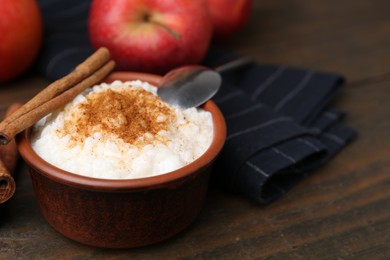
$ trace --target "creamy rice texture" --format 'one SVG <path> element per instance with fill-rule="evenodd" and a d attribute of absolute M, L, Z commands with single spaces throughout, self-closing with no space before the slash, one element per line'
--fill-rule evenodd
<path fill-rule="evenodd" d="M 157 96 L 155 87 L 145 82 L 138 81 L 124 82 L 116 81 L 110 84 L 103 83 L 92 88 L 79 95 L 62 109 L 51 114 L 41 120 L 34 126 L 32 134 L 32 147 L 43 159 L 56 166 L 67 171 L 96 178 L 115 179 L 127 179 L 148 177 L 165 173 L 187 165 L 201 156 L 211 144 L 213 133 L 212 119 L 210 113 L 201 109 L 193 108 L 183 110 L 169 105 L 162 101 Z"/>

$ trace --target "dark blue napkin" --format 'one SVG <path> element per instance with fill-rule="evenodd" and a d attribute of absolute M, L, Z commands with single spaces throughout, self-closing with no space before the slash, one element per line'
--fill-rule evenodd
<path fill-rule="evenodd" d="M 55 80 L 66 75 L 74 69 L 75 65 L 80 63 L 87 57 L 94 52 L 90 45 L 88 37 L 87 28 L 88 14 L 91 3 L 91 0 L 37 0 L 40 7 L 44 25 L 44 36 L 42 50 L 39 58 L 37 62 L 38 69 L 51 80 Z"/>
<path fill-rule="evenodd" d="M 285 193 L 297 182 L 325 163 L 349 142 L 356 137 L 356 131 L 340 122 L 346 114 L 342 111 L 328 106 L 344 84 L 344 79 L 340 75 L 305 69 L 256 63 L 239 70 L 231 72 L 224 76 L 223 86 L 214 99 L 225 116 L 228 128 L 228 134 L 225 146 L 217 163 L 216 178 L 217 182 L 223 182 L 226 187 L 244 194 L 258 202 L 267 203 L 277 199 Z M 238 57 L 231 52 L 212 47 L 205 62 L 210 66 L 217 66 Z"/>
<path fill-rule="evenodd" d="M 226 119 L 228 130 L 226 143 L 216 163 L 213 175 L 214 183 L 245 195 L 249 198 L 261 203 L 268 203 L 280 197 L 300 180 L 325 163 L 348 143 L 356 137 L 356 131 L 341 122 L 346 113 L 328 106 L 343 85 L 344 80 L 340 75 L 305 69 L 274 65 L 255 63 L 223 75 L 223 87 L 213 99 L 221 109 Z M 78 64 L 93 52 L 88 40 L 86 24 L 90 1 L 37 0 L 41 6 L 45 27 L 44 47 L 37 64 L 41 72 L 53 81 L 67 74 Z M 234 53 L 212 46 L 203 64 L 213 67 L 220 65 L 237 57 Z"/>

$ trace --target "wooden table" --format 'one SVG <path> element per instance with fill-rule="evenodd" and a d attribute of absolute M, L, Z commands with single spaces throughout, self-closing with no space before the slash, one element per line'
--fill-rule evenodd
<path fill-rule="evenodd" d="M 24 163 L 20 163 L 17 172 L 17 191 L 15 196 L 0 208 L 0 259 L 22 258 L 85 259 L 161 258 L 242 259 L 258 258 L 283 259 L 390 259 L 390 122 L 390 0 L 358 0 L 352 1 L 326 0 L 276 0 L 272 1 L 256 0 L 253 15 L 249 25 L 224 46 L 264 63 L 273 63 L 297 66 L 342 73 L 349 81 L 335 104 L 349 113 L 345 122 L 359 130 L 359 138 L 335 157 L 332 161 L 296 186 L 282 198 L 267 206 L 257 205 L 240 196 L 228 193 L 212 187 L 209 192 L 204 210 L 196 222 L 179 235 L 163 243 L 143 248 L 127 250 L 105 250 L 85 246 L 67 239 L 55 231 L 47 224 L 38 211 L 27 169 Z M 7 106 L 14 101 L 26 101 L 48 83 L 43 77 L 30 73 L 25 78 L 0 87 L 0 107 L 2 115 Z"/>

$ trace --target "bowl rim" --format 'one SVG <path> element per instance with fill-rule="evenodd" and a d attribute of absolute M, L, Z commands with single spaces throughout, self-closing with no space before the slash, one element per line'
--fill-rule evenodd
<path fill-rule="evenodd" d="M 194 173 L 199 173 L 201 169 L 210 165 L 216 158 L 220 152 L 226 140 L 226 124 L 222 113 L 214 102 L 209 100 L 201 107 L 212 114 L 214 130 L 214 136 L 212 142 L 206 152 L 197 159 L 189 164 L 176 170 L 159 175 L 134 179 L 111 179 L 95 178 L 72 173 L 61 169 L 43 160 L 33 149 L 30 143 L 30 137 L 31 127 L 25 130 L 17 136 L 18 149 L 21 156 L 28 165 L 40 174 L 54 181 L 74 187 L 88 190 L 116 192 L 134 190 L 146 190 L 153 189 L 175 183 L 178 185 L 188 178 L 195 177 Z M 153 85 L 158 85 L 162 78 L 162 76 L 146 73 L 117 71 L 110 74 L 103 82 L 111 82 L 118 79 L 123 81 L 139 79 L 148 82 Z"/>

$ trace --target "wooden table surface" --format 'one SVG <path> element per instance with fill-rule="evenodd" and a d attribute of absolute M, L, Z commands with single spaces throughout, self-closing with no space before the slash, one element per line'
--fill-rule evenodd
<path fill-rule="evenodd" d="M 275 63 L 337 72 L 345 75 L 348 82 L 335 104 L 349 113 L 345 122 L 359 130 L 359 138 L 313 175 L 302 181 L 282 198 L 267 206 L 257 205 L 238 195 L 230 194 L 213 187 L 210 188 L 205 207 L 197 221 L 182 233 L 169 240 L 159 244 L 142 248 L 126 250 L 107 250 L 94 248 L 71 241 L 55 231 L 47 224 L 38 211 L 27 169 L 22 161 L 17 168 L 17 191 L 14 197 L 0 208 L 0 259 L 31 259 L 35 258 L 62 259 L 98 259 L 102 258 L 119 259 L 131 257 L 137 259 L 151 258 L 247 259 L 258 258 L 281 259 L 390 259 L 390 83 L 390 1 L 386 0 L 275 0 L 271 1 L 255 0 L 253 16 L 247 27 L 225 45 L 241 54 L 250 56 L 263 63 Z M 0 87 L 0 114 L 2 115 L 9 104 L 15 101 L 23 102 L 30 98 L 48 83 L 43 77 L 31 73 L 24 78 Z"/>

